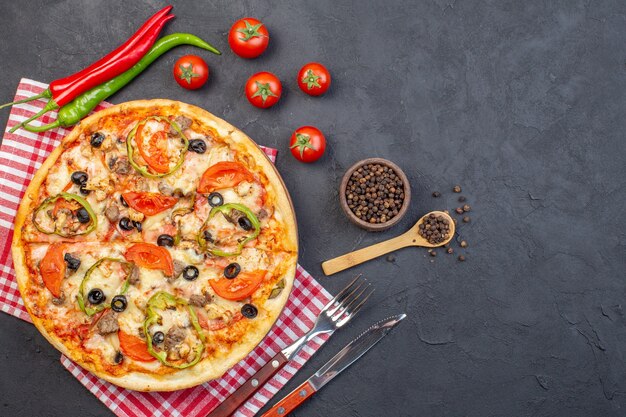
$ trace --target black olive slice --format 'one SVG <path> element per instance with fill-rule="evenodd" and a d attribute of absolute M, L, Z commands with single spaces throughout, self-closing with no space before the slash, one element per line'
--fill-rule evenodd
<path fill-rule="evenodd" d="M 241 269 L 240 265 L 237 263 L 230 263 L 224 270 L 224 276 L 229 279 L 233 279 L 234 278 L 240 273 Z"/>
<path fill-rule="evenodd" d="M 244 317 L 249 318 L 254 318 L 256 317 L 258 313 L 258 309 L 254 306 L 250 304 L 244 304 L 241 309 L 241 312 Z"/>
<path fill-rule="evenodd" d="M 127 307 L 127 300 L 126 296 L 122 295 L 117 295 L 112 299 L 111 306 L 112 310 L 116 312 L 123 312 Z"/>
<path fill-rule="evenodd" d="M 90 290 L 88 294 L 88 300 L 92 305 L 96 305 L 100 304 L 105 301 L 106 297 L 103 292 L 103 291 L 97 288 L 93 288 L 95 289 Z"/>
<path fill-rule="evenodd" d="M 209 204 L 211 207 L 222 206 L 224 202 L 223 197 L 220 193 L 216 192 L 213 192 L 209 194 L 208 199 Z"/>

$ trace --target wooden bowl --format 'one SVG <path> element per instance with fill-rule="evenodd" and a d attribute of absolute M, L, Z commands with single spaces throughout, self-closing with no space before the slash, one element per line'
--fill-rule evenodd
<path fill-rule="evenodd" d="M 409 181 L 404 172 L 395 164 L 388 160 L 380 158 L 369 158 L 360 161 L 351 166 L 346 172 L 343 177 L 339 189 L 340 203 L 344 212 L 351 222 L 364 229 L 371 231 L 382 231 L 387 229 L 399 222 L 406 213 L 410 203 L 411 194 Z M 404 201 L 396 216 L 383 223 L 370 223 L 358 218 L 348 205 L 347 199 L 345 193 L 349 179 L 355 170 L 367 164 L 379 164 L 391 168 L 401 180 L 403 184 L 404 194 Z"/>

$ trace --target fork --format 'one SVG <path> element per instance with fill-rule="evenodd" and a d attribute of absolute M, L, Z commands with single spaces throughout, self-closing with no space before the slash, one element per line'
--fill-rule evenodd
<path fill-rule="evenodd" d="M 370 284 L 359 275 L 353 280 L 323 307 L 313 326 L 308 332 L 278 353 L 271 359 L 248 380 L 217 407 L 206 417 L 229 417 L 261 387 L 291 360 L 295 357 L 298 353 L 310 340 L 319 335 L 324 334 L 332 335 L 338 329 L 342 327 L 356 315 L 374 291 L 370 289 Z"/>

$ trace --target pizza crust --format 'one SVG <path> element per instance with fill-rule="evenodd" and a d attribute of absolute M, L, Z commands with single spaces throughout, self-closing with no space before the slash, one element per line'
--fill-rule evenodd
<path fill-rule="evenodd" d="M 248 332 L 240 343 L 231 350 L 227 361 L 202 361 L 192 367 L 165 375 L 157 375 L 133 372 L 120 377 L 116 377 L 100 371 L 90 364 L 82 361 L 82 351 L 71 350 L 46 330 L 41 319 L 30 310 L 29 303 L 25 303 L 34 324 L 49 342 L 62 353 L 99 377 L 117 385 L 130 389 L 141 391 L 171 391 L 191 387 L 222 376 L 227 370 L 244 358 L 259 344 L 274 324 L 281 312 L 291 292 L 296 273 L 298 244 L 296 221 L 292 203 L 285 186 L 275 167 L 263 151 L 245 134 L 223 120 L 202 109 L 180 102 L 163 99 L 133 101 L 114 106 L 100 111 L 82 120 L 50 155 L 35 174 L 25 193 L 16 216 L 14 234 L 12 244 L 12 253 L 18 287 L 24 297 L 30 275 L 25 258 L 25 249 L 22 237 L 22 229 L 27 218 L 34 210 L 40 188 L 46 179 L 51 168 L 71 143 L 79 139 L 82 133 L 88 130 L 102 119 L 109 116 L 139 109 L 154 109 L 172 108 L 173 113 L 185 115 L 206 124 L 217 131 L 220 136 L 229 140 L 241 147 L 251 156 L 267 177 L 276 197 L 275 208 L 283 216 L 282 220 L 286 226 L 285 247 L 293 249 L 289 267 L 284 275 L 285 287 L 278 297 L 267 301 L 263 307 L 270 313 L 265 316 L 254 320 L 264 320 L 258 324 L 255 332 Z"/>

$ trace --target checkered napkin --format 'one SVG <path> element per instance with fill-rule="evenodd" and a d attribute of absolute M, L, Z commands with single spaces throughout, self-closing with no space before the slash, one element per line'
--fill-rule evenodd
<path fill-rule="evenodd" d="M 81 368 L 65 356 L 61 356 L 61 362 L 81 383 L 118 416 L 128 417 L 175 416 L 204 416 L 212 410 L 263 366 L 275 354 L 307 331 L 331 296 L 311 275 L 298 265 L 294 287 L 284 311 L 268 335 L 253 352 L 227 372 L 222 378 L 189 389 L 172 392 L 160 392 L 144 393 L 123 389 L 102 380 Z M 12 134 L 7 130 L 44 108 L 43 100 L 13 106 L 0 150 L 0 310 L 27 321 L 31 321 L 18 292 L 11 256 L 11 243 L 14 219 L 20 201 L 31 178 L 49 154 L 70 131 L 61 128 L 39 134 L 31 133 L 21 129 Z M 277 393 L 327 339 L 320 337 L 310 342 L 299 355 L 257 392 L 235 415 L 251 417 Z M 28 79 L 21 79 L 14 100 L 19 100 L 40 93 L 47 85 Z M 51 123 L 57 115 L 52 112 L 33 124 Z M 273 162 L 278 151 L 270 148 L 262 148 Z M 111 106 L 107 103 L 101 104 L 95 111 Z"/>

